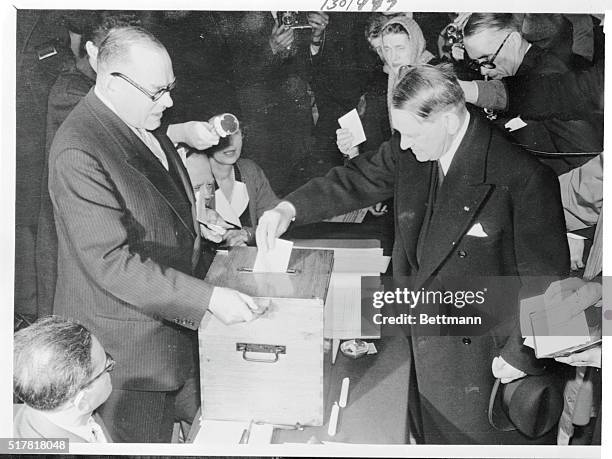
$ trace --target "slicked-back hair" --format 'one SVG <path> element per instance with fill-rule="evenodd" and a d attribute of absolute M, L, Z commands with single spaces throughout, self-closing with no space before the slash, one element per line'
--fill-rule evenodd
<path fill-rule="evenodd" d="M 398 109 L 407 108 L 416 116 L 425 120 L 434 115 L 453 107 L 465 107 L 465 101 L 464 94 L 457 80 L 451 64 L 440 64 L 436 66 L 424 64 L 417 66 L 404 66 L 405 72 L 395 87 L 392 94 L 392 106 Z"/>
<path fill-rule="evenodd" d="M 470 37 L 486 30 L 499 31 L 515 31 L 520 32 L 521 28 L 514 15 L 510 13 L 472 13 L 463 28 L 463 37 Z"/>
<path fill-rule="evenodd" d="M 98 70 L 111 68 L 118 63 L 124 62 L 129 60 L 132 47 L 137 45 L 146 46 L 162 51 L 166 51 L 164 45 L 156 38 L 151 33 L 140 27 L 131 26 L 112 29 L 106 36 L 100 45 L 97 60 L 98 66 Z"/>
<path fill-rule="evenodd" d="M 18 398 L 31 407 L 40 410 L 54 410 L 74 397 L 89 380 L 93 371 L 91 357 L 92 335 L 83 325 L 55 316 L 51 316 L 37 321 L 31 325 L 14 333 L 14 368 L 13 377 L 14 391 Z"/>
<path fill-rule="evenodd" d="M 111 29 L 117 28 L 142 25 L 139 17 L 136 12 L 113 11 L 97 11 L 92 14 L 85 28 L 82 35 L 79 52 L 81 57 L 85 56 L 87 53 L 85 46 L 88 41 L 99 47 Z"/>

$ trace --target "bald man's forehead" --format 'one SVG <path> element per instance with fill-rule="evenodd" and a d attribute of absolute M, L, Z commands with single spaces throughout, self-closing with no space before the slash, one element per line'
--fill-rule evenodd
<path fill-rule="evenodd" d="M 139 43 L 132 45 L 129 49 L 129 55 L 127 61 L 141 66 L 143 63 L 150 62 L 165 64 L 170 63 L 171 65 L 171 60 L 169 55 L 165 48 L 157 46 L 153 44 L 148 45 Z"/>
<path fill-rule="evenodd" d="M 162 48 L 151 46 L 134 45 L 130 49 L 128 58 L 124 60 L 119 71 L 125 72 L 143 84 L 149 89 L 154 89 L 166 86 L 175 80 L 171 60 L 166 50 Z"/>

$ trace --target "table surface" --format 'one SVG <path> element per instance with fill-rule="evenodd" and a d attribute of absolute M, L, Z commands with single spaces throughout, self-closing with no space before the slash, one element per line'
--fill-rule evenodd
<path fill-rule="evenodd" d="M 305 427 L 302 431 L 275 429 L 272 443 L 304 443 L 310 440 L 342 442 L 364 444 L 407 444 L 407 433 L 408 383 L 410 371 L 409 351 L 406 337 L 402 336 L 380 338 L 374 341 L 378 351 L 377 355 L 367 355 L 358 359 L 349 358 L 339 352 L 335 364 L 331 365 L 331 351 L 325 354 L 325 375 L 324 379 L 325 409 L 325 425 L 318 427 Z M 332 438 L 328 434 L 328 423 L 333 403 L 339 399 L 343 377 L 349 377 L 350 381 L 347 406 L 340 409 L 336 435 Z"/>

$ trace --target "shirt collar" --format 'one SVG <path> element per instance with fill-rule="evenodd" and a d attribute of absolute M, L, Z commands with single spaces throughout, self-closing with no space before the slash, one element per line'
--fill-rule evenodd
<path fill-rule="evenodd" d="M 95 425 L 100 427 L 98 423 L 94 420 L 93 416 L 89 417 L 86 424 L 80 425 L 75 424 L 68 414 L 64 411 L 51 411 L 37 410 L 41 415 L 45 417 L 54 424 L 90 442 L 96 442 L 92 432 L 92 426 Z"/>
<path fill-rule="evenodd" d="M 466 110 L 466 115 L 463 123 L 456 136 L 450 146 L 448 150 L 441 156 L 439 161 L 445 176 L 447 174 L 455 154 L 460 144 L 464 137 L 468 127 L 470 119 L 470 114 Z"/>

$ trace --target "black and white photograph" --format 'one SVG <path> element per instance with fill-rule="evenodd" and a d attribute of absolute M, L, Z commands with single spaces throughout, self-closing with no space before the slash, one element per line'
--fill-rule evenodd
<path fill-rule="evenodd" d="M 605 3 L 573 4 L 414 2 L 403 0 L 308 0 L 296 2 L 113 2 L 17 2 L 4 8 L 3 133 L 4 282 L 7 331 L 2 454 L 94 454 L 288 457 L 292 456 L 600 458 L 612 439 L 601 357 L 612 319 L 612 306 L 604 303 L 604 125 Z"/>

